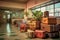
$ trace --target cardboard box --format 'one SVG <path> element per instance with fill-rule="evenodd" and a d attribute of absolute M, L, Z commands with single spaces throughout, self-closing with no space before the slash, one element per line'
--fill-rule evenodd
<path fill-rule="evenodd" d="M 41 24 L 41 29 L 45 31 L 50 32 L 58 31 L 57 27 L 54 25 L 53 25 Z"/>
<path fill-rule="evenodd" d="M 54 18 L 43 17 L 42 19 L 42 23 L 51 24 L 57 24 L 57 22 L 56 18 L 52 17 Z"/>
<path fill-rule="evenodd" d="M 60 24 L 60 18 L 57 18 L 57 24 Z"/>
<path fill-rule="evenodd" d="M 27 34 L 28 38 L 34 38 L 35 37 L 34 32 L 34 31 L 28 29 Z"/>
<path fill-rule="evenodd" d="M 35 30 L 36 28 L 36 21 L 32 21 L 28 23 L 29 27 L 31 30 Z"/>

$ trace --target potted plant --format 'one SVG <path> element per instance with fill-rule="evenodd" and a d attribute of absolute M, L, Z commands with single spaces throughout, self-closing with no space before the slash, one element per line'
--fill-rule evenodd
<path fill-rule="evenodd" d="M 39 11 L 35 11 L 31 13 L 33 13 L 33 16 L 36 20 L 36 29 L 40 29 L 41 27 L 40 23 L 41 25 L 41 21 L 43 14 L 43 12 Z"/>
<path fill-rule="evenodd" d="M 25 15 L 28 16 L 30 14 L 27 12 L 25 12 Z"/>

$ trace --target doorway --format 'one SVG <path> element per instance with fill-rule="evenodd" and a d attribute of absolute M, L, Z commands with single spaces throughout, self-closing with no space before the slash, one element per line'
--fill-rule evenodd
<path fill-rule="evenodd" d="M 7 23 L 11 23 L 11 14 L 7 14 Z"/>

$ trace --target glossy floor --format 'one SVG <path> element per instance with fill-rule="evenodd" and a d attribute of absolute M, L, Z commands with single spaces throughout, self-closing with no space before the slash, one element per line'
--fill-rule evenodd
<path fill-rule="evenodd" d="M 60 40 L 60 38 L 56 39 L 49 39 L 51 38 L 47 39 L 42 39 L 36 38 L 32 39 L 28 38 L 26 33 L 20 33 L 20 32 L 17 27 L 14 26 L 8 23 L 6 24 L 4 24 L 0 25 L 0 40 Z"/>

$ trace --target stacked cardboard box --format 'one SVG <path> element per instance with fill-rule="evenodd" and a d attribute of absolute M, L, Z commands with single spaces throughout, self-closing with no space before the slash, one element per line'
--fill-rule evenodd
<path fill-rule="evenodd" d="M 28 36 L 27 34 L 28 38 L 35 38 L 34 31 L 33 31 L 29 29 L 27 31 Z"/>
<path fill-rule="evenodd" d="M 55 25 L 57 24 L 57 20 L 56 17 L 49 17 L 49 12 L 47 11 L 44 12 L 44 17 L 42 18 L 41 25 L 41 29 L 45 31 L 50 32 L 57 31 L 57 29 Z"/>
<path fill-rule="evenodd" d="M 57 24 L 60 24 L 60 18 L 57 18 Z"/>
<path fill-rule="evenodd" d="M 52 24 L 50 25 L 54 24 L 57 24 L 57 21 L 55 17 L 49 18 L 51 17 L 43 17 L 42 19 L 42 23 L 44 23 L 49 25 Z"/>
<path fill-rule="evenodd" d="M 47 32 L 53 32 L 58 31 L 58 30 L 57 26 L 53 25 L 43 24 L 41 24 L 41 29 Z"/>
<path fill-rule="evenodd" d="M 58 31 L 55 25 L 57 24 L 56 18 L 54 18 L 44 17 L 43 19 L 42 17 L 41 29 L 48 32 Z"/>
<path fill-rule="evenodd" d="M 36 21 L 30 21 L 28 22 L 29 28 L 29 29 L 34 30 L 36 29 Z"/>
<path fill-rule="evenodd" d="M 49 12 L 47 11 L 45 12 L 44 13 L 44 17 L 42 18 L 41 25 L 41 30 L 42 30 L 46 31 L 48 35 L 50 38 L 53 37 L 59 36 L 58 32 L 59 34 L 58 30 L 59 32 L 59 26 L 57 24 L 57 19 L 54 17 L 49 17 Z"/>

